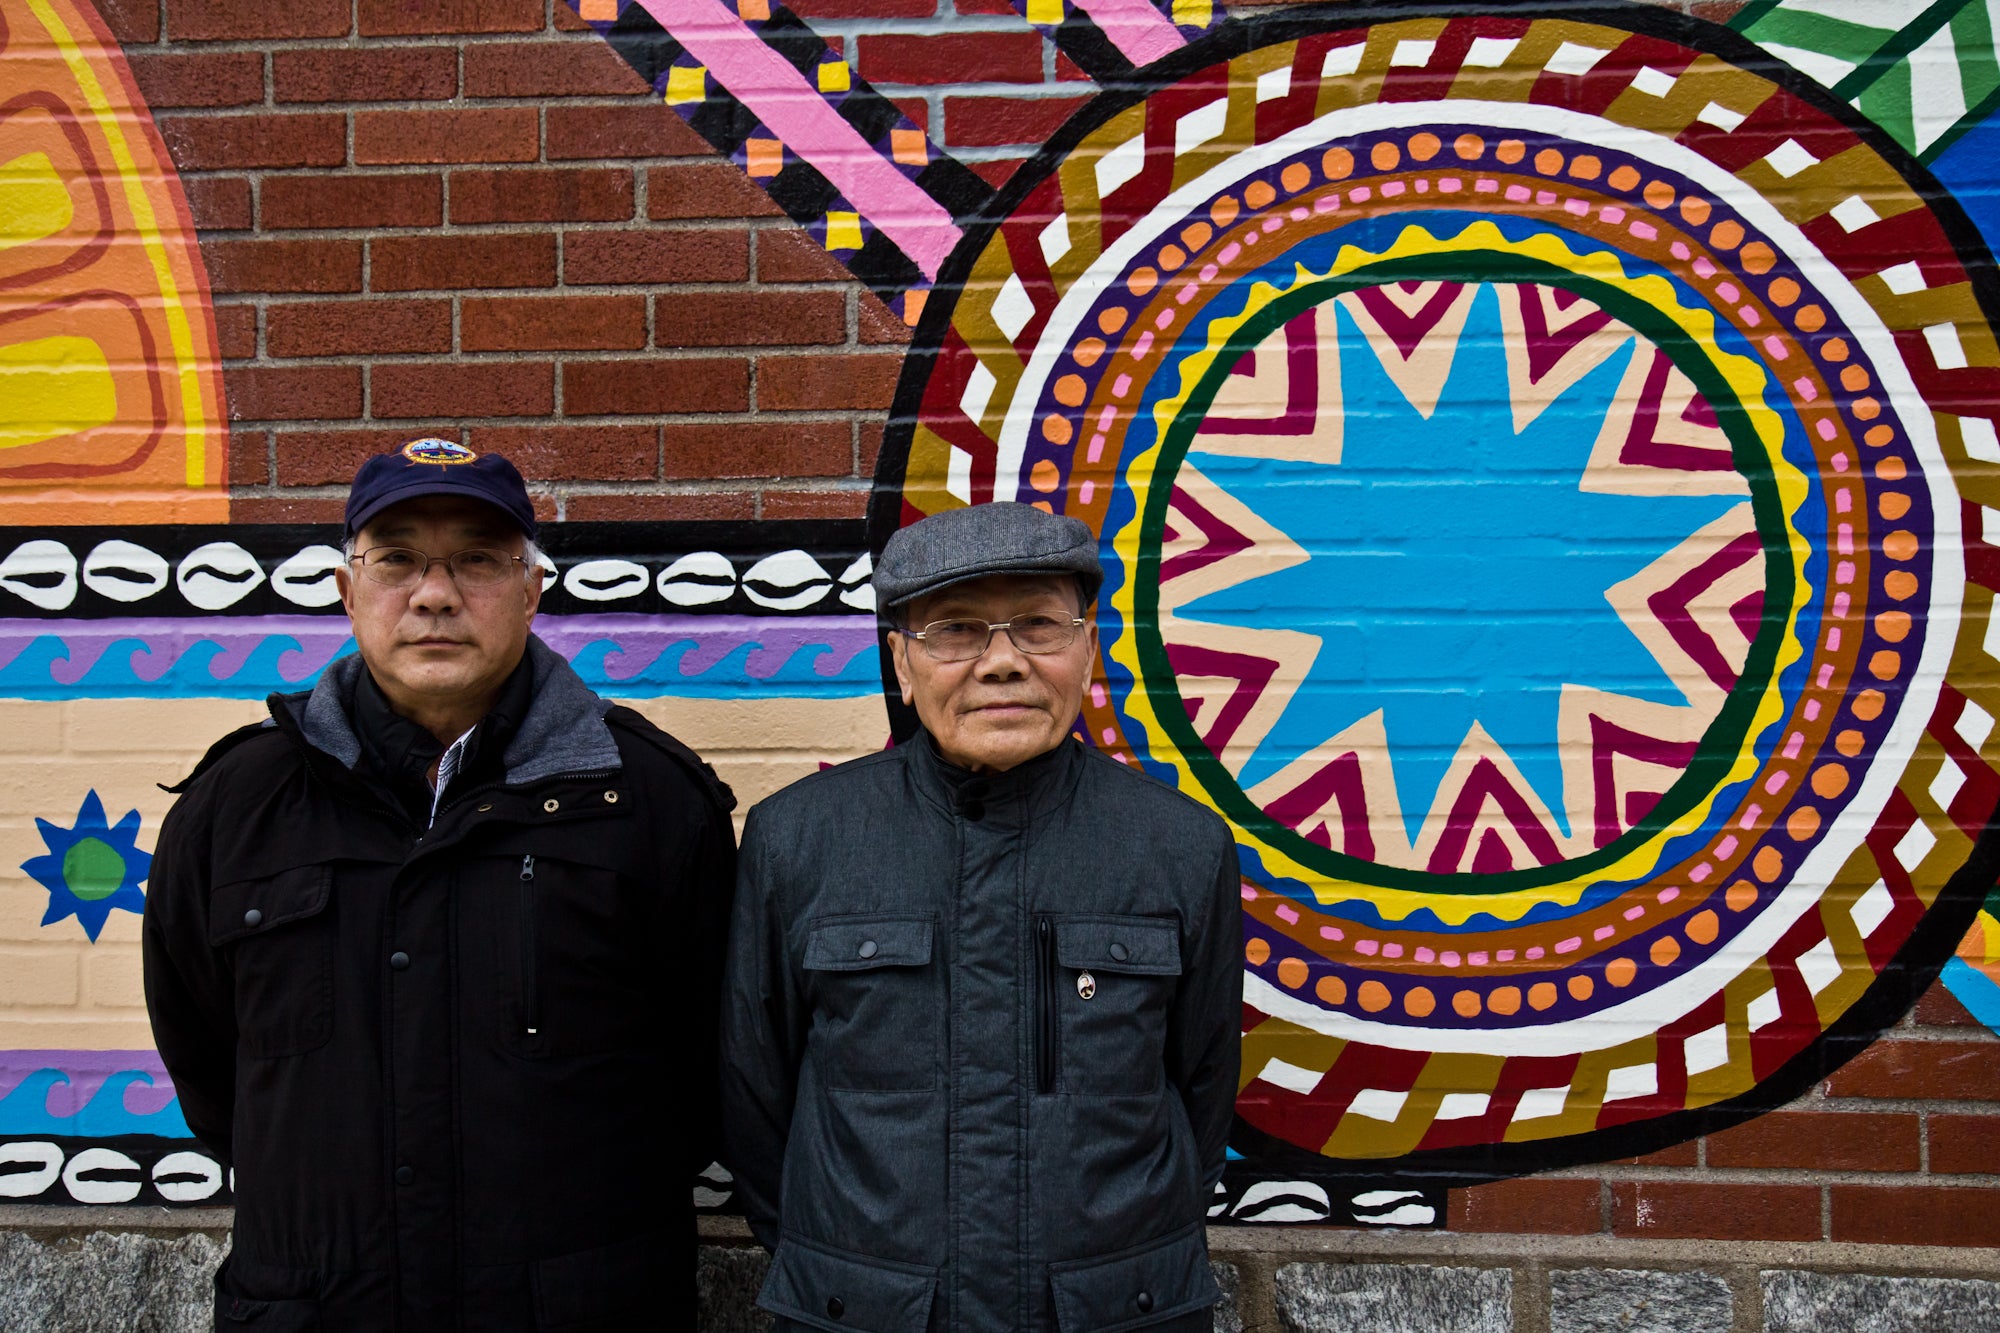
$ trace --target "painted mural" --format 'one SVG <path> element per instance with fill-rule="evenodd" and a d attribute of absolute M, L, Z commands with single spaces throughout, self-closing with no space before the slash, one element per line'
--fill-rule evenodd
<path fill-rule="evenodd" d="M 1239 835 L 1247 988 L 1239 1117 L 1217 1219 L 1440 1225 L 1444 1185 L 1647 1151 L 1784 1103 L 1898 1017 L 1937 972 L 1984 1022 L 2000 1024 L 2000 906 L 1990 915 L 2000 677 L 2000 347 L 1991 252 L 2000 71 L 1984 5 L 1928 5 L 1877 28 L 1800 0 L 1751 4 L 1726 28 L 1637 4 L 1531 18 L 1505 6 L 1292 9 L 1236 20 L 1202 0 L 1021 0 L 1021 13 L 1105 89 L 997 193 L 855 75 L 799 17 L 759 0 L 578 0 L 577 11 L 684 117 L 914 330 L 867 523 L 551 525 L 542 633 L 600 690 L 650 703 L 754 799 L 787 774 L 732 772 L 730 748 L 761 729 L 819 757 L 861 752 L 914 725 L 885 699 L 867 574 L 895 528 L 950 506 L 1014 498 L 1084 518 L 1103 539 L 1102 652 L 1078 735 L 1218 810 Z M 145 699 L 180 761 L 351 646 L 331 588 L 338 555 L 321 528 L 228 525 L 211 326 L 184 203 L 117 51 L 88 14 L 53 0 L 0 0 L 8 53 L 32 52 L 41 90 L 0 123 L 0 462 L 0 715 L 75 740 Z M 82 956 L 35 1021 L 0 1022 L 0 1198 L 58 1203 L 226 1202 L 226 1173 L 192 1144 L 134 1010 L 140 889 L 164 797 L 107 797 L 79 763 L 8 790 L 7 848 L 25 875 L 0 940 L 64 931 Z M 703 1207 L 728 1204 L 719 1173 L 697 1189 Z"/>

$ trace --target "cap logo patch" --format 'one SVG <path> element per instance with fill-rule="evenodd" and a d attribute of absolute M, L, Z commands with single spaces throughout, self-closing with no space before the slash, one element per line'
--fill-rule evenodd
<path fill-rule="evenodd" d="M 468 447 L 451 441 L 435 438 L 424 438 L 407 443 L 401 450 L 403 456 L 414 463 L 444 465 L 470 464 L 479 456 Z"/>

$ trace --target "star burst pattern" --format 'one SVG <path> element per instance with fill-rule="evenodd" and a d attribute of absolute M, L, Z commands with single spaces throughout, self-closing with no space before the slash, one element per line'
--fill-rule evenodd
<path fill-rule="evenodd" d="M 143 913 L 145 897 L 140 885 L 148 878 L 152 856 L 135 845 L 142 817 L 136 809 L 128 812 L 115 826 L 108 825 L 102 801 L 93 788 L 84 797 L 72 827 L 64 828 L 42 819 L 35 820 L 49 853 L 26 860 L 20 867 L 50 892 L 50 904 L 40 924 L 47 927 L 73 915 L 94 943 L 113 909 Z"/>

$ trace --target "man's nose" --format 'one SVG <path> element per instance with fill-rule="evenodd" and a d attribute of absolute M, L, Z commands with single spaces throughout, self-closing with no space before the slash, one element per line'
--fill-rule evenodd
<path fill-rule="evenodd" d="M 975 663 L 975 672 L 981 680 L 1005 680 L 1018 678 L 1026 674 L 1027 666 L 1024 656 L 1014 642 L 1006 629 L 995 629 L 991 634 L 985 651 Z"/>
<path fill-rule="evenodd" d="M 411 593 L 410 603 L 413 608 L 433 612 L 455 608 L 459 601 L 459 591 L 451 575 L 448 563 L 442 559 L 429 562 Z"/>

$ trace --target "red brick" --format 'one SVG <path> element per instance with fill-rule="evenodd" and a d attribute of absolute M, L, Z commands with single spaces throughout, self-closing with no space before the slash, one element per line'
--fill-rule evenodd
<path fill-rule="evenodd" d="M 1054 75 L 1058 82 L 1076 82 L 1095 83 L 1094 79 L 1064 53 L 1059 51 L 1056 56 Z"/>
<path fill-rule="evenodd" d="M 443 218 L 443 189 L 440 177 L 429 173 L 345 174 L 326 176 L 271 175 L 262 184 L 262 225 L 269 230 L 333 228 L 426 227 L 441 225 Z"/>
<path fill-rule="evenodd" d="M 126 46 L 157 42 L 160 35 L 160 14 L 157 0 L 94 0 L 94 8 L 116 40 Z"/>
<path fill-rule="evenodd" d="M 888 98 L 912 124 L 928 133 L 930 108 L 928 102 L 917 97 Z"/>
<path fill-rule="evenodd" d="M 713 154 L 713 148 L 676 112 L 662 103 L 651 101 L 604 106 L 549 106 L 547 114 L 547 156 L 550 161 L 601 158 L 649 158 Z M 739 169 L 718 167 L 742 178 Z"/>
<path fill-rule="evenodd" d="M 622 481 L 654 480 L 659 473 L 657 429 L 650 425 L 605 425 L 559 426 L 536 425 L 527 427 L 480 427 L 471 433 L 470 445 L 480 453 L 497 452 L 506 456 L 532 481 L 593 480 Z"/>
<path fill-rule="evenodd" d="M 1975 1246 L 2000 1246 L 2000 1190 L 1936 1186 L 1834 1185 L 1830 1188 L 1832 1240 L 1896 1245 Z"/>
<path fill-rule="evenodd" d="M 225 366 L 225 393 L 232 420 L 298 420 L 350 418 L 359 415 L 362 404 L 362 372 L 359 366 L 322 365 L 318 366 Z"/>
<path fill-rule="evenodd" d="M 595 32 L 590 23 L 585 20 L 564 0 L 559 0 L 550 6 L 556 30 L 563 32 Z"/>
<path fill-rule="evenodd" d="M 470 97 L 574 97 L 590 95 L 647 95 L 652 89 L 608 42 L 594 37 L 585 40 L 474 44 L 463 47 L 465 96 Z M 557 9 L 568 8 L 563 0 L 556 0 Z"/>
<path fill-rule="evenodd" d="M 246 292 L 352 292 L 361 290 L 361 243 L 354 240 L 253 240 L 205 240 L 201 247 L 209 273 L 211 289 L 217 293 Z"/>
<path fill-rule="evenodd" d="M 219 355 L 225 359 L 252 359 L 257 353 L 257 308 L 251 305 L 215 305 L 214 312 Z"/>
<path fill-rule="evenodd" d="M 258 112 L 221 115 L 186 114 L 159 117 L 156 122 L 175 162 L 182 171 L 270 167 L 337 166 L 346 162 L 346 117 L 340 114 Z"/>
<path fill-rule="evenodd" d="M 1867 1114 L 1816 1110 L 1772 1112 L 1708 1137 L 1706 1161 L 1710 1167 L 1797 1168 L 1831 1171 L 1917 1171 L 1920 1166 L 1919 1122 L 1914 1114 Z"/>
<path fill-rule="evenodd" d="M 971 82 L 1038 83 L 1042 80 L 1043 36 L 1034 30 L 1014 32 L 951 33 L 932 35 L 862 35 L 859 39 L 859 72 L 872 84 L 932 85 Z"/>
<path fill-rule="evenodd" d="M 849 428 L 841 422 L 802 422 L 761 420 L 714 425 L 664 425 L 662 458 L 665 477 L 680 478 L 843 476 L 852 474 L 852 451 Z"/>
<path fill-rule="evenodd" d="M 564 282 L 571 285 L 607 284 L 740 282 L 749 279 L 748 232 L 738 229 L 666 230 L 594 231 L 565 232 L 563 247 Z"/>
<path fill-rule="evenodd" d="M 765 357 L 758 360 L 757 373 L 759 409 L 769 411 L 886 410 L 890 405 L 903 364 L 903 358 L 889 354 L 861 356 L 851 355 Z"/>
<path fill-rule="evenodd" d="M 544 25 L 544 0 L 358 0 L 360 31 L 362 36 L 497 33 L 540 31 Z"/>
<path fill-rule="evenodd" d="M 266 314 L 266 345 L 269 356 L 281 358 L 387 353 L 451 352 L 452 348 L 451 306 L 449 300 L 365 300 L 270 304 Z"/>
<path fill-rule="evenodd" d="M 865 491 L 779 491 L 765 491 L 762 501 L 761 516 L 764 520 L 777 521 L 801 519 L 849 519 L 865 517 L 870 495 Z"/>
<path fill-rule="evenodd" d="M 554 366 L 548 362 L 462 363 L 436 362 L 375 365 L 371 375 L 371 409 L 378 418 L 415 417 L 481 417 L 542 416 L 554 411 Z"/>
<path fill-rule="evenodd" d="M 253 208 L 250 181 L 242 177 L 182 177 L 181 181 L 194 225 L 201 230 L 245 230 L 253 226 Z"/>
<path fill-rule="evenodd" d="M 564 411 L 569 416 L 742 411 L 748 408 L 748 361 L 734 358 L 669 359 L 667 358 L 565 362 L 562 369 Z"/>
<path fill-rule="evenodd" d="M 156 109 L 171 107 L 223 107 L 262 103 L 264 96 L 263 59 L 255 52 L 204 53 L 160 54 L 135 53 L 128 59 L 136 82 L 149 107 Z"/>
<path fill-rule="evenodd" d="M 1003 159 L 973 162 L 966 164 L 970 169 L 996 189 L 1003 187 L 1026 159 L 1020 158 Z"/>
<path fill-rule="evenodd" d="M 655 297 L 656 342 L 662 347 L 795 345 L 840 343 L 845 335 L 845 301 L 843 292 L 818 290 L 790 291 L 769 289 L 728 292 L 668 292 Z"/>
<path fill-rule="evenodd" d="M 538 157 L 538 120 L 534 107 L 507 108 L 401 110 L 360 112 L 355 116 L 354 155 L 356 163 L 528 162 Z"/>
<path fill-rule="evenodd" d="M 655 221 L 701 218 L 783 217 L 782 210 L 738 168 L 718 163 L 711 162 L 651 168 L 648 173 L 648 216 Z"/>
<path fill-rule="evenodd" d="M 1816 1240 L 1822 1237 L 1820 1189 L 1810 1185 L 1743 1184 L 1681 1181 L 1627 1181 L 1612 1184 L 1612 1229 L 1615 1234 L 1665 1238 L 1703 1238 L 1749 1240 Z"/>
<path fill-rule="evenodd" d="M 944 119 L 949 143 L 955 147 L 977 147 L 1022 144 L 1037 145 L 1048 139 L 1089 99 L 1081 97 L 1025 97 L 970 96 L 945 98 Z"/>
<path fill-rule="evenodd" d="M 1940 979 L 1933 983 L 1919 999 L 1914 1009 L 1914 1020 L 1920 1026 L 1963 1027 L 1979 1027 L 1983 1026 L 1948 989 Z"/>
<path fill-rule="evenodd" d="M 274 57 L 274 95 L 277 102 L 417 101 L 450 99 L 457 92 L 457 59 L 454 49 L 442 46 L 415 47 L 329 48 L 277 52 Z"/>
<path fill-rule="evenodd" d="M 282 486 L 347 484 L 364 461 L 372 456 L 395 449 L 408 442 L 412 434 L 408 429 L 279 431 L 276 435 L 276 482 Z M 447 432 L 455 440 L 457 432 Z"/>
<path fill-rule="evenodd" d="M 351 30 L 351 0 L 290 0 L 276 5 L 266 0 L 166 0 L 166 35 L 170 41 L 230 40 L 234 41 L 347 36 Z"/>
<path fill-rule="evenodd" d="M 639 295 L 610 296 L 545 296 L 514 298 L 464 298 L 461 308 L 460 346 L 466 352 L 573 349 L 636 350 L 645 347 L 647 336 L 645 298 Z"/>
<path fill-rule="evenodd" d="M 553 286 L 555 279 L 555 237 L 547 232 L 511 235 L 472 235 L 385 237 L 370 241 L 371 289 L 379 291 L 438 289 Z"/>
<path fill-rule="evenodd" d="M 1942 1174 L 1984 1174 L 2000 1172 L 2000 1116 L 1965 1115 L 1933 1113 L 1928 1117 L 1929 1171 Z"/>
<path fill-rule="evenodd" d="M 269 433 L 261 430 L 233 430 L 230 434 L 228 446 L 228 481 L 231 486 L 254 486 L 270 484 Z"/>
<path fill-rule="evenodd" d="M 747 520 L 755 517 L 755 496 L 748 492 L 713 493 L 574 495 L 567 502 L 567 518 L 571 521 L 663 522 L 699 520 Z"/>
<path fill-rule="evenodd" d="M 871 477 L 874 473 L 885 431 L 883 422 L 863 422 L 858 431 L 857 474 Z"/>
<path fill-rule="evenodd" d="M 1991 1041 L 1949 1040 L 1915 1040 L 1890 1038 L 1878 1041 L 1831 1076 L 1826 1085 L 1829 1096 L 2000 1101 L 2000 1046 Z"/>
<path fill-rule="evenodd" d="M 806 231 L 795 227 L 766 227 L 757 231 L 757 276 L 759 282 L 843 282 L 852 280 L 852 274 Z"/>
<path fill-rule="evenodd" d="M 930 18 L 938 12 L 935 0 L 799 0 L 788 6 L 793 12 L 806 19 L 907 18 Z"/>
<path fill-rule="evenodd" d="M 1688 9 L 1689 13 L 1698 18 L 1721 25 L 1727 25 L 1745 6 L 1746 0 L 1697 0 Z"/>
<path fill-rule="evenodd" d="M 956 14 L 963 16 L 1013 15 L 1017 13 L 1010 0 L 954 0 L 953 9 Z"/>
<path fill-rule="evenodd" d="M 333 524 L 342 522 L 345 500 L 334 498 L 279 497 L 232 497 L 230 504 L 230 517 L 233 522 L 248 524 Z"/>
<path fill-rule="evenodd" d="M 1466 1232 L 1576 1235 L 1595 1234 L 1603 1230 L 1600 1181 L 1589 1179 L 1547 1179 L 1525 1178 L 1501 1181 L 1449 1191 L 1448 1230 Z"/>
<path fill-rule="evenodd" d="M 456 171 L 451 174 L 451 219 L 456 224 L 480 223 L 609 221 L 633 218 L 633 176 L 630 169 L 530 169 L 491 171 Z"/>

